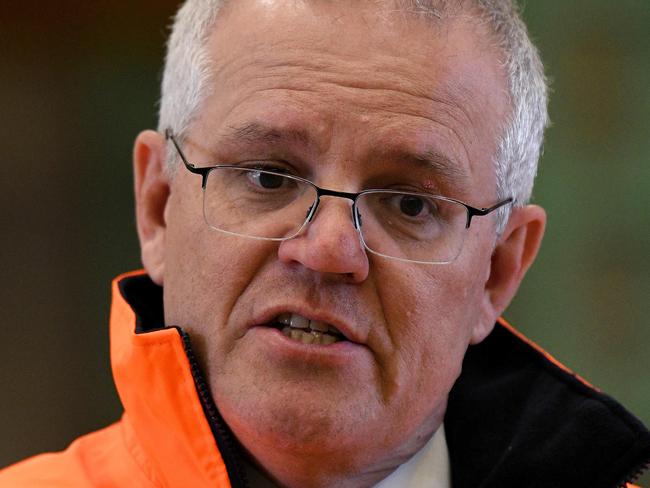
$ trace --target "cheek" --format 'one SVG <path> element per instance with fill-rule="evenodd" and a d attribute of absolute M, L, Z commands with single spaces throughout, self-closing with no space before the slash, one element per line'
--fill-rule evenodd
<path fill-rule="evenodd" d="M 386 382 L 388 395 L 417 403 L 443 401 L 460 372 L 463 358 L 471 337 L 472 328 L 478 317 L 480 302 L 476 274 L 461 263 L 426 269 L 396 269 L 388 276 L 379 274 L 377 283 L 392 283 L 390 287 L 378 286 L 387 328 L 388 343 L 384 352 Z"/>
<path fill-rule="evenodd" d="M 247 285 L 254 271 L 256 252 L 250 241 L 222 234 L 209 228 L 202 217 L 200 191 L 198 197 L 194 195 L 184 197 L 180 195 L 172 199 L 168 217 L 165 241 L 165 266 L 164 289 L 165 320 L 167 324 L 180 326 L 189 332 L 201 356 L 211 353 L 213 348 L 220 349 L 220 343 L 227 339 L 227 334 L 222 333 L 232 306 Z M 204 347 L 205 343 L 211 344 L 209 348 Z"/>

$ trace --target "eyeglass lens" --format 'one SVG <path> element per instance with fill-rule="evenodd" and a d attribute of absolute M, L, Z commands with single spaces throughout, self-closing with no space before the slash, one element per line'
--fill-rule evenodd
<path fill-rule="evenodd" d="M 206 221 L 212 228 L 227 233 L 254 238 L 283 240 L 296 236 L 305 224 L 310 210 L 317 198 L 317 189 L 307 182 L 285 175 L 252 168 L 239 167 L 233 168 L 216 167 L 210 171 L 204 191 L 204 213 Z M 464 240 L 467 209 L 459 203 L 430 196 L 406 192 L 387 190 L 379 190 L 360 194 L 355 202 L 361 218 L 361 233 L 364 244 L 371 252 L 390 257 L 413 261 L 435 263 L 449 262 L 459 255 Z"/>

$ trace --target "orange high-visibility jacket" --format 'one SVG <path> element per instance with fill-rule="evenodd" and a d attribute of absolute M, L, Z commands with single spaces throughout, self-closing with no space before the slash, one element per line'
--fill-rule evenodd
<path fill-rule="evenodd" d="M 563 487 L 615 488 L 632 482 L 650 463 L 650 432 L 614 400 L 585 383 L 500 319 L 493 332 L 481 345 L 469 347 L 463 366 L 463 372 L 451 392 L 445 422 L 454 488 Z M 121 420 L 104 429 L 79 438 L 61 453 L 42 454 L 0 471 L 0 487 L 169 487 L 218 488 L 247 486 L 240 449 L 216 408 L 193 353 L 188 335 L 179 327 L 164 327 L 162 308 L 162 291 L 141 271 L 120 276 L 114 281 L 111 315 L 111 357 L 113 373 L 124 411 Z"/>

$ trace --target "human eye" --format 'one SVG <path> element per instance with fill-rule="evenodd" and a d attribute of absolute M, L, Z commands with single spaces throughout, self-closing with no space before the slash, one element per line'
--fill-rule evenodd
<path fill-rule="evenodd" d="M 423 221 L 433 218 L 437 218 L 439 211 L 438 206 L 434 200 L 423 195 L 406 193 L 392 193 L 387 197 L 386 202 L 393 214 L 397 214 L 400 218 L 414 222 Z"/>
<path fill-rule="evenodd" d="M 258 188 L 268 190 L 279 189 L 287 185 L 290 180 L 285 175 L 265 170 L 249 170 L 247 173 L 248 178 L 253 185 Z"/>
<path fill-rule="evenodd" d="M 445 226 L 445 218 L 436 199 L 425 194 L 386 190 L 369 191 L 363 195 L 359 203 L 360 214 L 366 223 L 366 232 L 379 233 L 384 237 L 396 242 L 428 242 L 438 237 Z"/>
<path fill-rule="evenodd" d="M 270 161 L 250 161 L 237 165 L 241 170 L 243 175 L 248 183 L 256 190 L 277 190 L 289 187 L 294 183 L 293 179 L 289 176 L 290 170 L 286 167 L 276 162 Z"/>

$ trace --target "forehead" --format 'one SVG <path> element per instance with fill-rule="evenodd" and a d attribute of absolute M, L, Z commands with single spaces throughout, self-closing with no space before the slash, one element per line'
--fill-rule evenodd
<path fill-rule="evenodd" d="M 491 162 L 503 121 L 507 113 L 506 86 L 498 56 L 482 26 L 468 15 L 461 14 L 440 20 L 415 18 L 385 7 L 377 8 L 377 2 L 243 0 L 231 3 L 220 15 L 208 45 L 214 68 L 211 93 L 200 115 L 201 124 L 207 129 L 207 137 L 217 138 L 233 127 L 262 124 L 281 133 L 306 133 L 303 138 L 289 137 L 284 139 L 311 144 L 310 150 L 321 153 L 333 150 L 340 153 L 353 148 L 357 152 L 389 153 L 395 148 L 443 155 L 473 174 L 480 165 L 478 159 Z"/>

